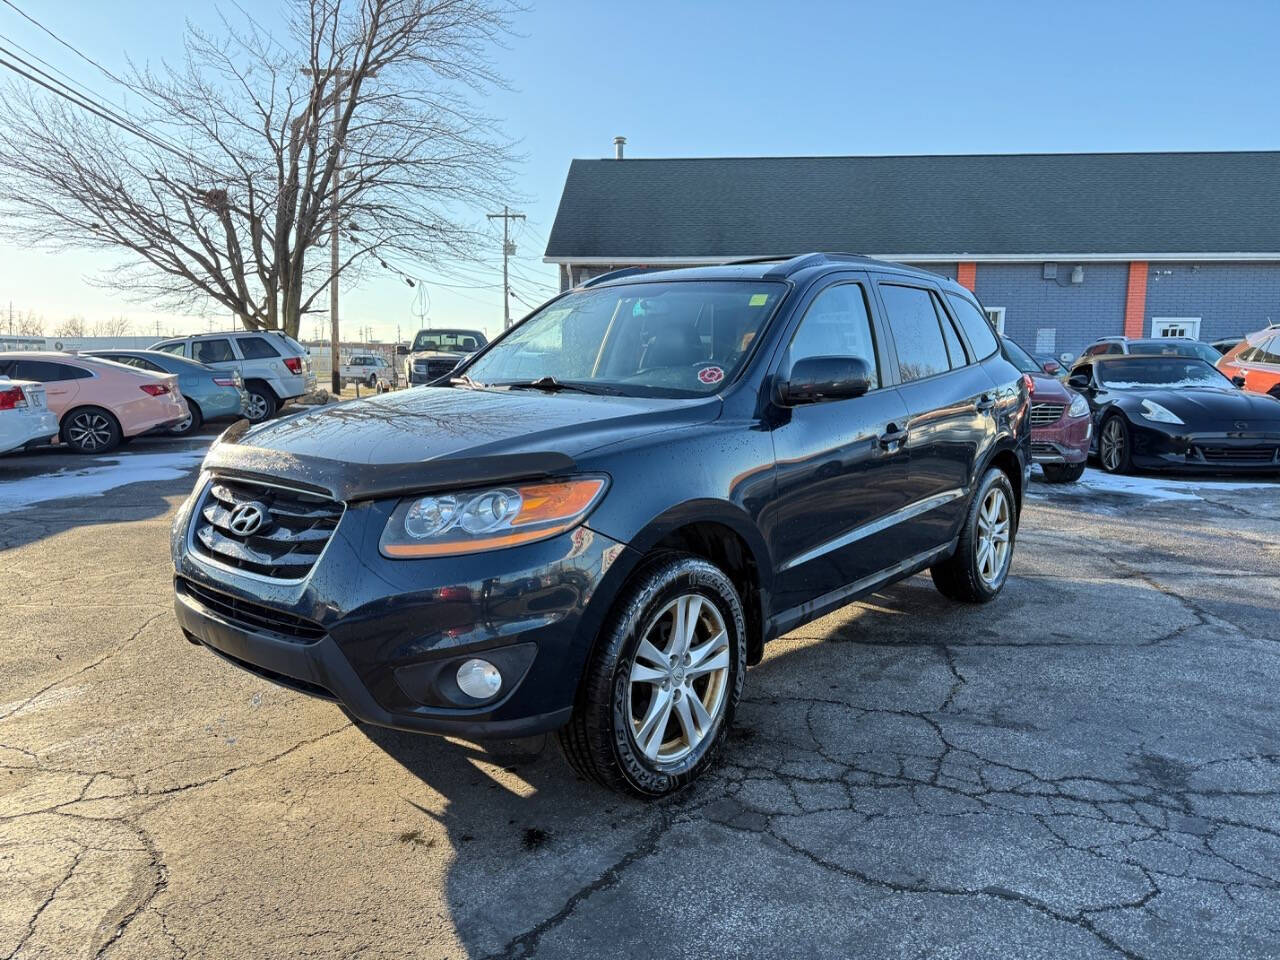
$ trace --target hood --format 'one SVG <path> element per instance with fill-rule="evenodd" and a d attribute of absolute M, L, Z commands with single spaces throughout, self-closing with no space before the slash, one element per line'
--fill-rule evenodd
<path fill-rule="evenodd" d="M 246 430 L 231 429 L 210 449 L 205 469 L 261 478 L 287 479 L 341 500 L 366 499 L 416 491 L 569 473 L 575 468 L 575 458 L 600 445 L 677 427 L 712 421 L 720 414 L 719 397 L 690 399 L 636 398 L 541 392 L 423 387 L 322 407 Z"/>
<path fill-rule="evenodd" d="M 1046 374 L 1031 373 L 1034 389 L 1031 398 L 1033 402 L 1039 402 L 1060 403 L 1066 405 L 1070 404 L 1075 395 L 1074 391 L 1069 390 L 1059 379 Z"/>
<path fill-rule="evenodd" d="M 1231 387 L 1189 387 L 1161 388 L 1154 387 L 1113 392 L 1116 397 L 1131 396 L 1135 401 L 1150 400 L 1164 406 L 1194 429 L 1201 425 L 1246 422 L 1249 430 L 1271 428 L 1280 430 L 1280 400 L 1262 394 L 1250 393 Z"/>

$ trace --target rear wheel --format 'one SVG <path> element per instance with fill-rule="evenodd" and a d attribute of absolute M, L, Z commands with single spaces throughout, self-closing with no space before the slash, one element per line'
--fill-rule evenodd
<path fill-rule="evenodd" d="M 201 411 L 195 402 L 188 399 L 189 415 L 186 419 L 169 430 L 170 435 L 180 437 L 186 437 L 199 429 L 203 422 Z"/>
<path fill-rule="evenodd" d="M 83 407 L 74 410 L 64 417 L 60 431 L 62 440 L 75 452 L 89 454 L 99 454 L 108 452 L 120 444 L 122 435 L 119 423 L 111 413 L 99 407 Z"/>
<path fill-rule="evenodd" d="M 1042 468 L 1046 482 L 1053 483 L 1066 483 L 1078 481 L 1084 474 L 1086 467 L 1086 462 L 1082 461 L 1074 464 L 1043 464 Z"/>
<path fill-rule="evenodd" d="M 1122 414 L 1113 414 L 1101 426 L 1099 441 L 1099 459 L 1103 469 L 1110 473 L 1127 473 L 1131 466 L 1131 439 L 1128 425 Z"/>
<path fill-rule="evenodd" d="M 705 560 L 686 555 L 674 555 L 647 568 L 620 594 L 591 655 L 572 719 L 558 734 L 563 751 L 576 772 L 609 788 L 647 798 L 665 796 L 687 785 L 706 769 L 725 737 L 741 693 L 746 656 L 744 614 L 738 593 L 726 574 Z"/>
<path fill-rule="evenodd" d="M 1017 526 L 1016 503 L 1011 482 L 1006 474 L 997 468 L 991 468 L 984 475 L 971 502 L 954 554 L 929 570 L 938 590 L 950 599 L 967 602 L 984 603 L 995 598 L 1004 585 L 1012 559 Z"/>
<path fill-rule="evenodd" d="M 259 423 L 271 417 L 278 407 L 278 400 L 271 389 L 259 381 L 249 381 L 244 385 L 248 396 L 244 412 L 245 418 L 252 423 Z"/>

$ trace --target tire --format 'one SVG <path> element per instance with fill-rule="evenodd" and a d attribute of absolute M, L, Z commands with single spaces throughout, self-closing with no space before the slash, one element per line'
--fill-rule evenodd
<path fill-rule="evenodd" d="M 929 569 L 935 586 L 947 598 L 962 602 L 985 603 L 994 599 L 1004 586 L 1013 556 L 1018 520 L 1014 491 L 1008 476 L 997 468 L 989 468 L 982 478 L 968 508 L 955 552 L 948 558 Z M 998 539 L 992 548 L 997 554 L 988 565 L 985 547 L 992 540 L 984 531 L 990 527 L 993 517 L 990 506 L 1003 499 L 1003 514 L 997 509 L 994 515 L 994 524 L 997 531 L 1002 527 L 999 517 L 1003 515 L 1003 553 Z"/>
<path fill-rule="evenodd" d="M 367 380 L 366 385 L 371 389 L 376 390 L 378 386 L 378 383 L 376 374 L 370 374 Z"/>
<path fill-rule="evenodd" d="M 1046 482 L 1055 484 L 1077 482 L 1083 475 L 1086 468 L 1086 461 L 1071 464 L 1042 464 L 1042 468 Z"/>
<path fill-rule="evenodd" d="M 666 554 L 635 575 L 615 601 L 588 660 L 571 720 L 558 734 L 560 745 L 571 766 L 583 777 L 620 792 L 651 799 L 668 795 L 691 783 L 709 766 L 727 734 L 742 690 L 746 659 L 745 621 L 741 600 L 730 578 L 709 562 L 686 554 Z M 669 653 L 680 646 L 675 627 L 681 614 L 694 616 L 693 659 L 671 665 Z M 697 657 L 699 647 L 706 651 L 700 666 Z M 701 706 L 701 722 L 693 705 Z M 712 642 L 722 631 L 723 637 L 712 647 Z"/>
<path fill-rule="evenodd" d="M 100 407 L 87 406 L 74 409 L 63 416 L 60 428 L 60 437 L 74 452 L 85 454 L 101 454 L 113 450 L 121 443 L 122 434 L 119 422 L 110 412 Z"/>
<path fill-rule="evenodd" d="M 279 406 L 278 401 L 273 391 L 260 381 L 249 381 L 244 385 L 249 398 L 244 411 L 245 419 L 255 424 L 265 421 L 274 415 Z"/>
<path fill-rule="evenodd" d="M 184 437 L 191 435 L 200 428 L 203 422 L 202 414 L 197 404 L 188 398 L 189 418 L 181 424 L 171 428 L 168 432 L 171 436 Z"/>
<path fill-rule="evenodd" d="M 1123 414 L 1114 413 L 1102 422 L 1098 438 L 1098 458 L 1103 469 L 1109 473 L 1122 474 L 1130 472 L 1132 451 L 1131 431 Z"/>

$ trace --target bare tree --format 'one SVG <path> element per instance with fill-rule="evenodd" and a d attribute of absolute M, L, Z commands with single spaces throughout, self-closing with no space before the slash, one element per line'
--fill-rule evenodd
<path fill-rule="evenodd" d="M 96 337 L 125 337 L 130 335 L 132 331 L 132 322 L 125 316 L 121 315 L 102 320 L 95 321 L 92 328 L 92 335 Z"/>
<path fill-rule="evenodd" d="M 63 338 L 77 338 L 86 336 L 85 322 L 83 316 L 71 316 L 58 323 L 54 328 L 53 336 Z"/>
<path fill-rule="evenodd" d="M 0 102 L 0 232 L 53 249 L 83 248 L 127 251 L 125 263 L 98 281 L 138 299 L 176 309 L 228 309 L 248 328 L 282 329 L 296 336 L 302 316 L 318 309 L 334 275 L 324 255 L 332 220 L 341 224 L 344 250 L 336 275 L 359 277 L 394 256 L 427 265 L 473 258 L 484 235 L 476 209 L 501 197 L 509 177 L 510 146 L 475 101 L 500 82 L 489 55 L 508 31 L 508 0 L 291 0 L 288 36 L 279 41 L 249 16 L 223 19 L 219 35 L 188 27 L 183 64 L 133 68 L 118 80 L 131 93 L 138 136 L 30 85 L 16 84 Z"/>
<path fill-rule="evenodd" d="M 37 315 L 34 310 L 29 310 L 24 314 L 20 312 L 16 317 L 16 333 L 21 336 L 40 337 L 44 335 L 44 315 Z"/>

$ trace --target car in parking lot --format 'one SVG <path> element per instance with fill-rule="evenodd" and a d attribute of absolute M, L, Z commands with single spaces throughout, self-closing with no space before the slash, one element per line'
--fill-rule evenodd
<path fill-rule="evenodd" d="M 150 349 L 185 357 L 222 371 L 240 373 L 248 398 L 244 411 L 244 417 L 254 424 L 269 418 L 286 402 L 316 390 L 316 379 L 309 356 L 298 341 L 280 331 L 236 331 L 175 338 L 155 343 Z"/>
<path fill-rule="evenodd" d="M 1094 448 L 1105 471 L 1124 474 L 1134 468 L 1221 472 L 1225 471 L 1280 473 L 1280 399 L 1243 392 L 1215 367 L 1195 357 L 1145 356 L 1100 356 L 1083 359 L 1072 368 L 1067 384 L 1086 396 L 1094 419 Z"/>
<path fill-rule="evenodd" d="M 174 436 L 185 436 L 199 429 L 202 423 L 241 417 L 249 401 L 239 371 L 217 370 L 187 358 L 156 350 L 108 349 L 84 351 L 79 355 L 108 360 L 154 373 L 177 375 L 179 390 L 187 402 L 189 414 L 186 419 L 168 430 Z"/>
<path fill-rule="evenodd" d="M 1154 355 L 1196 357 L 1214 365 L 1221 355 L 1213 345 L 1185 337 L 1167 337 L 1133 338 L 1121 336 L 1101 337 L 1082 352 L 1080 359 L 1096 356 L 1129 355 Z"/>
<path fill-rule="evenodd" d="M 466 329 L 438 329 L 429 328 L 418 331 L 405 358 L 405 380 L 411 386 L 429 383 L 448 376 L 464 359 L 486 345 L 487 339 L 481 331 Z"/>
<path fill-rule="evenodd" d="M 1080 479 L 1086 469 L 1092 431 L 1091 411 L 1085 398 L 1045 370 L 1045 365 L 1010 338 L 1000 336 L 1001 348 L 1005 358 L 1030 378 L 1031 449 L 1033 461 L 1041 465 L 1045 480 L 1052 483 L 1074 482 Z"/>
<path fill-rule="evenodd" d="M 387 359 L 379 354 L 368 353 L 366 354 L 353 354 L 340 364 L 340 376 L 344 385 L 352 383 L 362 384 L 372 389 L 390 389 L 392 377 L 392 368 Z"/>
<path fill-rule="evenodd" d="M 0 454 L 27 447 L 50 443 L 57 438 L 58 424 L 56 415 L 48 408 L 44 388 L 41 384 L 30 381 L 16 380 L 0 375 Z"/>
<path fill-rule="evenodd" d="M 760 662 L 765 642 L 891 582 L 928 568 L 940 592 L 958 601 L 990 602 L 1007 582 L 1030 459 L 1027 385 L 1005 358 L 980 306 L 968 290 L 935 274 L 850 255 L 812 254 L 789 259 L 596 279 L 547 303 L 468 361 L 448 384 L 352 401 L 226 435 L 209 450 L 196 486 L 174 521 L 175 610 L 187 639 L 270 681 L 337 702 L 362 721 L 410 730 L 473 737 L 523 736 L 553 729 L 575 769 L 606 786 L 648 797 L 671 793 L 704 771 L 732 720 L 748 665 Z"/>
<path fill-rule="evenodd" d="M 1249 335 L 1221 358 L 1217 363 L 1218 370 L 1246 390 L 1280 398 L 1280 328 L 1269 327 Z"/>
<path fill-rule="evenodd" d="M 174 427 L 189 416 L 189 407 L 179 391 L 177 376 L 169 374 L 154 374 L 109 361 L 58 352 L 21 351 L 0 353 L 0 375 L 43 384 L 49 409 L 58 416 L 60 440 L 78 453 L 105 453 L 127 440 L 155 429 Z"/>

